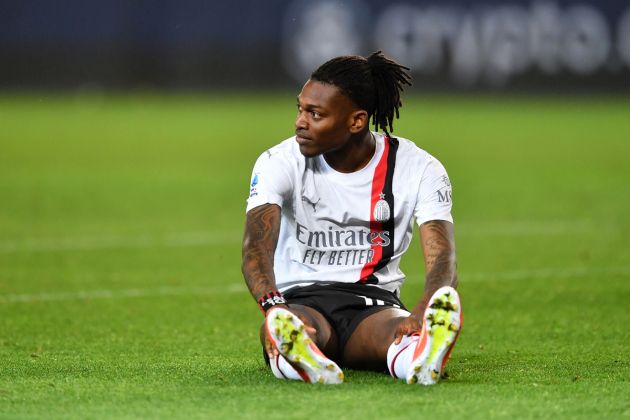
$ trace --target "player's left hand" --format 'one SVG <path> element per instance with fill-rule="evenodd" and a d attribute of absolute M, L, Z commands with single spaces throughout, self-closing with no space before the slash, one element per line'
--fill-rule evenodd
<path fill-rule="evenodd" d="M 400 343 L 404 335 L 410 335 L 414 333 L 420 333 L 422 329 L 421 319 L 413 314 L 408 317 L 402 320 L 398 325 L 395 332 L 395 340 L 394 342 L 396 345 Z"/>

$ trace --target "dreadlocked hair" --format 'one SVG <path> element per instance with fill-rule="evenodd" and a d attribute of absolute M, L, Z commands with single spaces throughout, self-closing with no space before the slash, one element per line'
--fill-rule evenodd
<path fill-rule="evenodd" d="M 410 69 L 386 57 L 380 50 L 366 57 L 358 56 L 342 56 L 334 58 L 325 63 L 312 73 L 311 80 L 333 85 L 337 87 L 341 92 L 352 100 L 362 109 L 366 110 L 376 130 L 381 129 L 389 136 L 389 131 L 393 131 L 393 118 L 399 118 L 399 108 L 402 107 L 401 94 L 404 85 L 411 85 Z"/>

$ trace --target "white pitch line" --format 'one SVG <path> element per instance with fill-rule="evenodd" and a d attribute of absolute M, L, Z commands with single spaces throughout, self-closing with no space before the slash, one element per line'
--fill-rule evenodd
<path fill-rule="evenodd" d="M 545 268 L 530 270 L 519 270 L 500 272 L 492 272 L 462 273 L 459 275 L 460 279 L 460 283 L 494 280 L 517 281 L 517 280 L 538 279 L 550 278 L 550 279 L 587 277 L 593 275 L 605 276 L 606 275 L 613 275 L 626 276 L 630 275 L 630 266 L 616 266 L 612 267 L 598 267 L 594 268 L 588 267 L 558 268 Z"/>
<path fill-rule="evenodd" d="M 247 293 L 246 285 L 238 282 L 225 287 L 184 287 L 164 286 L 155 288 L 110 290 L 105 289 L 61 292 L 45 292 L 33 294 L 14 294 L 0 295 L 0 303 L 20 303 L 62 301 L 133 298 L 140 297 L 206 295 L 218 295 L 226 293 Z M 597 268 L 580 267 L 568 268 L 546 268 L 534 270 L 520 270 L 497 272 L 480 272 L 460 273 L 460 283 L 487 281 L 518 281 L 532 279 L 542 279 L 577 278 L 595 275 L 609 275 L 630 276 L 630 266 L 617 266 L 619 267 Z M 415 281 L 412 277 L 407 280 Z"/>
<path fill-rule="evenodd" d="M 147 297 L 201 295 L 217 295 L 223 293 L 239 293 L 248 291 L 245 284 L 230 284 L 229 286 L 223 287 L 183 287 L 165 286 L 153 288 L 139 289 L 140 288 L 130 289 L 110 290 L 104 289 L 61 292 L 46 292 L 31 294 L 14 294 L 0 295 L 0 303 L 18 303 L 41 302 L 83 300 L 112 299 Z"/>
<path fill-rule="evenodd" d="M 577 220 L 569 221 L 551 220 L 549 221 L 498 221 L 477 223 L 469 222 L 455 223 L 456 234 L 465 236 L 469 235 L 474 236 L 550 236 L 580 234 L 585 234 L 599 231 L 607 226 L 599 226 L 599 230 L 595 226 L 591 220 Z"/>
<path fill-rule="evenodd" d="M 169 234 L 162 236 L 150 236 L 146 235 L 134 236 L 100 236 L 86 237 L 13 240 L 0 241 L 0 254 L 7 254 L 23 252 L 47 252 L 54 251 L 112 249 L 167 247 L 212 246 L 230 244 L 239 244 L 242 240 L 242 232 L 221 232 L 200 231 Z"/>
<path fill-rule="evenodd" d="M 166 234 L 162 235 L 99 235 L 83 237 L 72 237 L 9 239 L 0 241 L 0 254 L 9 254 L 27 252 L 86 251 L 104 249 L 136 249 L 156 247 L 180 247 L 233 245 L 240 244 L 242 240 L 242 231 L 227 232 L 193 231 Z M 468 237 L 509 236 L 515 237 L 528 236 L 554 236 L 559 235 L 586 234 L 594 232 L 601 232 L 602 226 L 595 226 L 590 220 L 575 220 L 573 221 L 518 221 L 470 222 L 456 223 L 456 236 Z"/>

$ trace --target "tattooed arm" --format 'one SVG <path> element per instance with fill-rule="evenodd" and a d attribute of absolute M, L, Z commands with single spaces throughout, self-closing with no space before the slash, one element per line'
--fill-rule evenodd
<path fill-rule="evenodd" d="M 453 224 L 451 222 L 439 220 L 434 220 L 421 224 L 420 229 L 421 239 L 425 262 L 425 271 L 426 275 L 425 284 L 425 288 L 423 296 L 419 303 L 414 308 L 413 313 L 422 316 L 428 302 L 433 293 L 442 286 L 448 286 L 457 287 L 456 258 L 454 234 Z"/>
<path fill-rule="evenodd" d="M 274 263 L 274 255 L 278 240 L 280 225 L 280 206 L 273 204 L 265 204 L 252 209 L 247 213 L 245 230 L 242 249 L 242 272 L 250 292 L 256 301 L 267 293 L 276 289 L 276 283 L 273 269 Z"/>
<path fill-rule="evenodd" d="M 422 317 L 430 298 L 435 291 L 443 286 L 457 287 L 456 259 L 453 224 L 447 221 L 435 220 L 421 224 L 420 229 L 421 239 L 425 262 L 425 270 L 426 274 L 425 289 L 422 297 L 412 311 L 411 316 L 400 323 L 396 332 L 396 343 L 400 342 L 402 336 L 420 330 Z"/>

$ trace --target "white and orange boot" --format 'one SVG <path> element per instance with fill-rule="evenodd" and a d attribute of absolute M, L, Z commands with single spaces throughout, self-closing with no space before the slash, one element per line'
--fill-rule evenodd
<path fill-rule="evenodd" d="M 463 318 L 459 296 L 455 289 L 449 286 L 444 286 L 437 290 L 432 296 L 424 313 L 422 330 L 413 353 L 412 360 L 407 370 L 406 383 L 415 384 L 431 385 L 437 383 L 441 376 L 444 367 L 449 358 L 462 326 Z"/>
<path fill-rule="evenodd" d="M 342 383 L 344 379 L 344 374 L 337 364 L 322 353 L 305 331 L 305 326 L 297 316 L 283 308 L 271 308 L 267 314 L 265 323 L 270 340 L 280 353 L 295 369 L 304 381 L 309 383 L 338 384 Z"/>

